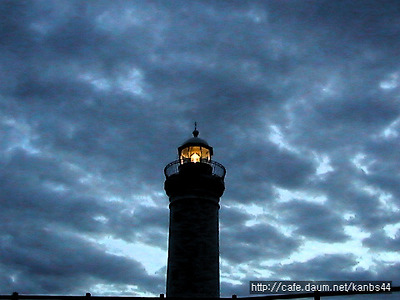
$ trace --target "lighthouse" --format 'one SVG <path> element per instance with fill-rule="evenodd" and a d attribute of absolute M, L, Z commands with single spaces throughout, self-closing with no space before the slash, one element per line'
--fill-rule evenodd
<path fill-rule="evenodd" d="M 170 218 L 169 223 L 169 236 L 166 297 L 204 298 L 218 298 L 220 294 L 219 271 L 219 202 L 225 188 L 224 181 L 226 171 L 223 165 L 212 160 L 213 149 L 205 140 L 198 137 L 199 133 L 195 125 L 192 137 L 178 147 L 178 160 L 171 162 L 165 167 L 164 172 L 166 178 L 164 187 L 169 199 Z"/>

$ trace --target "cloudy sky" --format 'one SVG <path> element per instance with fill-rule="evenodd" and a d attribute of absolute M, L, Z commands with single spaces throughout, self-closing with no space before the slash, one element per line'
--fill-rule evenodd
<path fill-rule="evenodd" d="M 214 147 L 214 159 L 227 167 L 226 190 L 221 200 L 220 221 L 221 275 L 221 296 L 248 295 L 248 280 L 391 280 L 400 285 L 400 6 L 398 1 L 298 1 L 294 0 L 266 1 L 3 1 L 0 7 L 0 293 L 59 294 L 127 295 L 150 296 L 165 293 L 168 235 L 168 199 L 163 190 L 163 167 L 177 158 L 177 147 L 190 136 L 196 120 L 202 137 Z"/>

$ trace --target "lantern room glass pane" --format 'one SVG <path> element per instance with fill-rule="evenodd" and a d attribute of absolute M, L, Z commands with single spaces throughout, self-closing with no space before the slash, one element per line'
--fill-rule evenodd
<path fill-rule="evenodd" d="M 205 148 L 202 148 L 202 157 L 201 155 L 202 160 L 207 161 L 207 162 L 210 161 L 210 153 L 209 149 Z"/>
<path fill-rule="evenodd" d="M 181 164 L 184 163 L 190 162 L 194 163 L 201 162 L 209 162 L 211 157 L 210 158 L 210 153 L 209 149 L 203 147 L 197 146 L 190 146 L 181 150 L 180 157 Z"/>

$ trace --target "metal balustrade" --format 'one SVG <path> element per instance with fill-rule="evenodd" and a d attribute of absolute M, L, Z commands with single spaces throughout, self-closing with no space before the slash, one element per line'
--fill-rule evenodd
<path fill-rule="evenodd" d="M 221 178 L 223 180 L 226 174 L 226 170 L 225 167 L 221 164 L 215 161 L 209 161 L 207 162 L 199 162 L 195 164 L 207 164 L 211 166 L 212 168 L 212 175 L 214 175 Z M 164 167 L 164 173 L 166 177 L 167 178 L 175 174 L 179 174 L 179 168 L 181 164 L 180 160 L 176 160 L 166 165 L 165 169 Z M 186 162 L 183 164 L 191 164 L 191 162 Z"/>

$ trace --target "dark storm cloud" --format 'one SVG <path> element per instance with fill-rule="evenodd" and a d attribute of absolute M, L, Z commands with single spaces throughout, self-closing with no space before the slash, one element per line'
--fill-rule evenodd
<path fill-rule="evenodd" d="M 74 233 L 101 235 L 106 234 L 129 241 L 141 241 L 166 249 L 167 208 L 137 207 L 133 213 L 126 212 L 128 205 L 109 202 L 100 202 L 95 197 L 85 196 L 86 190 L 76 182 L 76 174 L 64 167 L 45 157 L 39 157 L 20 150 L 14 152 L 8 163 L 3 166 L 0 178 L 0 198 L 2 203 L 1 218 L 3 231 L 0 235 L 2 247 L 2 265 L 4 274 L 1 286 L 24 293 L 84 293 L 91 285 L 101 282 L 112 284 L 130 284 L 139 286 L 138 292 L 163 290 L 164 276 L 159 277 L 147 274 L 142 265 L 132 259 L 109 254 L 97 245 L 86 241 Z"/>
<path fill-rule="evenodd" d="M 131 284 L 140 286 L 142 290 L 162 289 L 163 277 L 149 276 L 141 264 L 131 259 L 105 253 L 96 244 L 88 242 L 76 236 L 64 232 L 62 235 L 50 227 L 42 228 L 32 227 L 28 229 L 17 225 L 14 232 L 10 235 L 2 237 L 1 254 L 2 273 L 12 277 L 12 284 L 2 281 L 2 286 L 25 293 L 68 293 L 72 291 L 79 291 L 83 292 L 92 284 L 96 282 L 107 282 L 113 284 Z"/>
<path fill-rule="evenodd" d="M 400 236 L 398 230 L 395 237 L 393 238 L 387 236 L 383 230 L 379 230 L 370 235 L 369 237 L 363 240 L 363 244 L 371 249 L 380 250 L 393 251 L 398 252 L 400 249 Z"/>
<path fill-rule="evenodd" d="M 220 218 L 221 228 L 227 228 L 233 226 L 244 226 L 246 222 L 252 219 L 251 215 L 237 208 L 231 207 L 223 206 L 221 210 L 220 211 Z"/>
<path fill-rule="evenodd" d="M 150 245 L 158 247 L 164 250 L 167 246 L 167 240 L 166 235 L 168 228 L 168 209 L 164 207 L 144 206 L 137 205 L 133 213 L 127 209 L 120 209 L 119 214 L 114 212 L 115 213 L 109 215 L 109 219 L 107 223 L 107 228 L 110 234 L 129 242 L 140 241 Z"/>
<path fill-rule="evenodd" d="M 359 262 L 357 258 L 352 254 L 333 254 L 329 255 L 322 255 L 309 260 L 305 262 L 296 262 L 283 265 L 281 264 L 276 265 L 269 268 L 273 273 L 270 278 L 274 279 L 283 276 L 288 276 L 294 280 L 298 280 L 295 278 L 301 278 L 305 280 L 346 280 L 350 281 L 359 280 L 387 280 L 397 278 L 396 274 L 392 273 L 398 271 L 399 267 L 398 263 L 394 264 L 384 264 L 378 265 L 374 271 L 368 270 L 356 266 Z M 360 298 L 369 300 L 376 299 L 394 299 L 398 296 L 395 294 L 384 294 L 386 295 L 354 296 L 354 300 Z M 393 283 L 396 284 L 397 280 Z"/>
<path fill-rule="evenodd" d="M 368 181 L 370 181 L 371 175 L 367 175 L 361 170 L 356 168 L 351 161 L 345 161 L 338 153 L 338 157 L 330 156 L 336 159 L 331 161 L 335 170 L 328 173 L 320 180 L 314 182 L 318 187 L 317 189 L 328 198 L 328 208 L 334 209 L 339 211 L 343 214 L 350 213 L 353 217 L 349 220 L 348 224 L 353 224 L 361 226 L 365 229 L 373 230 L 380 228 L 386 224 L 394 224 L 399 222 L 399 214 L 385 206 L 380 198 L 382 196 L 379 191 L 373 194 L 365 189 L 368 185 Z M 390 198 L 386 201 L 390 207 L 394 202 L 394 198 Z"/>
<path fill-rule="evenodd" d="M 3 167 L 0 178 L 2 205 L 8 210 L 2 212 L 8 215 L 13 214 L 15 220 L 20 218 L 43 223 L 50 222 L 60 222 L 79 230 L 96 233 L 107 232 L 114 234 L 124 239 L 129 240 L 147 229 L 152 230 L 157 229 L 166 230 L 168 223 L 168 208 L 137 206 L 133 212 L 129 210 L 130 206 L 126 203 L 112 202 L 102 202 L 95 198 L 92 191 L 85 191 L 85 186 L 77 180 L 80 174 L 65 166 L 56 163 L 49 158 L 30 155 L 19 149 Z M 105 224 L 96 220 L 96 217 L 103 217 L 107 221 Z"/>
<path fill-rule="evenodd" d="M 99 283 L 111 284 L 118 290 L 129 284 L 139 284 L 138 293 L 150 292 L 157 294 L 163 292 L 162 274 L 148 275 L 139 263 L 129 258 L 112 255 L 92 241 L 105 236 L 167 249 L 168 199 L 163 194 L 163 166 L 176 158 L 176 149 L 190 134 L 193 122 L 198 120 L 200 133 L 215 149 L 215 159 L 227 166 L 226 191 L 221 203 L 221 253 L 223 259 L 233 264 L 246 263 L 253 268 L 266 260 L 286 258 L 300 249 L 304 238 L 329 243 L 343 242 L 351 238 L 343 232 L 345 225 L 373 234 L 362 242 L 374 252 L 398 249 L 397 239 L 384 235 L 381 228 L 399 223 L 399 153 L 399 99 L 399 4 L 395 1 L 292 1 L 102 1 L 1 1 L 0 6 L 0 189 L 2 254 L 0 280 L 1 292 L 82 293 Z M 356 257 L 352 254 L 323 256 L 323 248 L 319 256 L 303 263 L 297 262 L 273 268 L 275 277 L 330 279 L 377 279 L 372 270 L 354 271 Z M 281 204 L 277 189 L 323 197 L 327 201 L 317 204 L 290 199 Z M 247 292 L 242 276 L 228 275 L 243 283 L 235 285 L 222 281 L 222 293 Z M 378 275 L 387 274 L 393 280 L 398 278 L 398 264 L 388 264 L 378 270 Z M 258 216 L 238 208 L 239 204 L 256 205 L 264 215 Z M 277 227 L 291 225 L 297 236 L 287 236 Z M 320 171 L 318 164 L 325 156 L 330 168 Z M 241 266 L 240 273 L 252 277 L 255 272 Z M 279 132 L 280 143 L 272 139 L 274 128 Z"/>
<path fill-rule="evenodd" d="M 400 166 L 400 159 L 398 151 L 392 151 L 400 147 L 400 142 L 399 138 L 385 139 L 380 138 L 369 141 L 366 147 L 366 151 L 369 155 L 364 159 L 368 162 L 370 162 L 369 166 L 370 174 L 365 177 L 365 181 L 373 186 L 393 195 L 393 200 L 398 205 L 400 197 L 400 192 L 398 188 L 400 185 L 400 176 L 398 173 Z M 396 126 L 394 126 L 393 130 L 396 130 Z"/>
<path fill-rule="evenodd" d="M 283 265 L 276 265 L 270 268 L 275 273 L 272 277 L 279 275 L 280 276 L 288 276 L 291 278 L 304 278 L 304 280 L 323 280 L 327 279 L 332 280 L 366 280 L 373 277 L 371 272 L 361 271 L 354 272 L 352 268 L 358 264 L 357 260 L 355 256 L 351 254 L 332 254 L 330 255 L 322 255 L 309 260 L 305 262 L 296 262 Z"/>
<path fill-rule="evenodd" d="M 255 260 L 259 261 L 263 259 L 280 258 L 286 257 L 298 248 L 300 244 L 297 239 L 285 236 L 272 226 L 263 224 L 257 224 L 252 226 L 243 226 L 231 229 L 221 230 L 221 256 L 225 259 L 237 264 Z"/>
<path fill-rule="evenodd" d="M 282 223 L 294 225 L 296 227 L 295 234 L 322 241 L 333 242 L 342 242 L 350 238 L 347 234 L 344 233 L 344 221 L 341 217 L 326 206 L 322 204 L 309 203 L 299 200 L 292 201 L 280 204 L 278 208 L 283 219 Z"/>
<path fill-rule="evenodd" d="M 273 200 L 272 192 L 272 185 L 278 186 L 284 188 L 295 188 L 303 185 L 314 172 L 313 162 L 307 157 L 303 157 L 292 152 L 280 148 L 268 141 L 266 135 L 263 140 L 257 140 L 253 142 L 251 138 L 244 139 L 242 146 L 235 147 L 232 153 L 227 152 L 228 158 L 231 154 L 230 164 L 226 164 L 230 171 L 227 178 L 227 184 L 231 180 L 236 183 L 227 192 L 227 196 L 234 199 L 239 202 L 262 202 L 266 203 Z"/>

